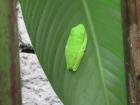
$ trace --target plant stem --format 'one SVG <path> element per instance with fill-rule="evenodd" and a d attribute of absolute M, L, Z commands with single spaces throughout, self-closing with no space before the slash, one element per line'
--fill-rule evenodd
<path fill-rule="evenodd" d="M 16 20 L 16 16 L 15 12 L 16 8 L 16 0 L 0 0 L 0 105 L 21 105 L 21 96 L 20 79 L 19 62 L 17 40 Z"/>

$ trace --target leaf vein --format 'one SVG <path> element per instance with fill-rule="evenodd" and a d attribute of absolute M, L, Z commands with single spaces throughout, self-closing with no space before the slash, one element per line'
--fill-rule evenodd
<path fill-rule="evenodd" d="M 110 105 L 107 93 L 107 87 L 105 83 L 104 75 L 103 70 L 103 66 L 102 66 L 100 54 L 99 47 L 95 32 L 94 27 L 92 23 L 92 21 L 88 6 L 87 2 L 85 1 L 87 0 L 82 0 L 82 3 L 87 17 L 91 32 L 92 32 L 92 36 L 93 42 L 95 46 L 97 57 L 98 64 L 100 72 L 101 79 L 104 91 L 105 101 L 106 99 L 106 105 Z"/>

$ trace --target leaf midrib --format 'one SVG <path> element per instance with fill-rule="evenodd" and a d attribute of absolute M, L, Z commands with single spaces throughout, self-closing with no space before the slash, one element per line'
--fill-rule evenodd
<path fill-rule="evenodd" d="M 100 53 L 98 43 L 95 32 L 94 27 L 92 23 L 93 23 L 91 17 L 88 6 L 86 0 L 82 0 L 82 3 L 87 17 L 91 32 L 92 32 L 92 39 L 95 46 L 95 49 L 97 57 L 98 64 L 100 72 L 100 75 L 103 87 L 104 91 L 105 101 L 106 99 L 106 105 L 110 105 L 109 100 L 107 94 L 107 88 L 105 82 L 104 76 L 103 69 L 101 61 Z"/>

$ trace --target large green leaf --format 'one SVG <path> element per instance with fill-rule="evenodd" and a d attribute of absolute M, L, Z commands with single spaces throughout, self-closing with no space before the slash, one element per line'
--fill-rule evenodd
<path fill-rule="evenodd" d="M 25 21 L 32 43 L 36 53 L 43 68 L 55 91 L 58 95 L 65 105 L 127 105 L 127 101 L 126 90 L 124 62 L 123 41 L 122 21 L 121 14 L 121 5 L 120 0 L 21 0 L 21 4 Z M 66 42 L 71 28 L 80 23 L 84 24 L 86 28 L 88 37 L 88 41 L 86 51 L 81 63 L 77 71 L 73 72 L 67 70 L 66 65 L 65 54 L 64 54 Z"/>

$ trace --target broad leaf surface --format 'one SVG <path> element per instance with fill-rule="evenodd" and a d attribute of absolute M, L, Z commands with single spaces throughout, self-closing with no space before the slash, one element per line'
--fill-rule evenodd
<path fill-rule="evenodd" d="M 124 63 L 123 40 L 122 22 L 121 13 L 121 5 L 120 0 L 20 0 L 27 29 L 29 33 L 33 46 L 41 64 L 43 68 L 55 91 L 58 95 L 65 105 L 127 105 L 125 75 Z M 64 54 L 66 42 L 68 38 L 71 28 L 80 23 L 85 25 L 87 32 L 88 41 L 86 50 L 84 56 L 78 69 L 76 72 L 74 72 L 67 70 L 66 65 L 65 54 Z"/>

